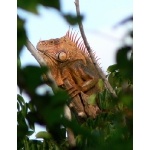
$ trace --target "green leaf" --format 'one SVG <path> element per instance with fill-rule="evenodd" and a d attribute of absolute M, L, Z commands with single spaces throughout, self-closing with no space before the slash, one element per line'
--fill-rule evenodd
<path fill-rule="evenodd" d="M 117 23 L 114 27 L 117 27 L 122 25 L 128 22 L 132 21 L 133 23 L 133 15 L 131 15 L 129 16 Z"/>
<path fill-rule="evenodd" d="M 28 127 L 24 124 L 23 126 L 23 124 L 19 124 L 18 126 L 17 124 L 17 136 L 18 138 L 22 138 L 26 135 L 28 131 Z"/>
<path fill-rule="evenodd" d="M 27 113 L 27 106 L 25 102 L 24 106 L 23 106 L 21 111 L 24 117 L 26 117 Z"/>
<path fill-rule="evenodd" d="M 60 5 L 61 7 L 60 2 L 60 0 L 41 0 L 40 3 L 41 4 L 45 6 L 54 8 L 58 10 L 60 10 Z"/>
<path fill-rule="evenodd" d="M 83 137 L 80 135 L 79 134 L 76 138 L 76 142 L 78 145 L 82 145 L 83 141 Z"/>
<path fill-rule="evenodd" d="M 127 94 L 126 95 L 122 95 L 120 98 L 122 103 L 127 106 L 128 106 L 128 108 L 132 107 L 133 97 L 133 95 L 129 94 L 131 95 Z"/>
<path fill-rule="evenodd" d="M 31 112 L 35 112 L 36 111 L 35 106 L 31 100 L 27 105 L 28 105 L 28 109 L 29 108 Z"/>
<path fill-rule="evenodd" d="M 17 110 L 20 111 L 20 106 L 18 102 L 17 103 Z"/>
<path fill-rule="evenodd" d="M 34 123 L 28 120 L 28 122 L 30 129 L 35 130 L 35 128 Z"/>
<path fill-rule="evenodd" d="M 69 24 L 72 25 L 76 25 L 77 23 L 82 21 L 83 20 L 83 16 L 79 16 L 79 17 L 75 15 L 71 14 L 68 14 L 64 15 L 64 17 Z"/>
<path fill-rule="evenodd" d="M 96 94 L 92 94 L 88 99 L 88 104 L 89 104 L 93 105 L 96 104 Z"/>
<path fill-rule="evenodd" d="M 17 58 L 17 68 L 21 68 L 21 61 L 19 55 Z"/>
<path fill-rule="evenodd" d="M 47 132 L 45 131 L 42 131 L 38 132 L 36 135 L 35 134 L 36 138 L 41 138 L 49 140 L 52 138 L 50 134 Z"/>
<path fill-rule="evenodd" d="M 35 131 L 28 131 L 27 134 L 27 136 L 31 136 L 34 132 Z"/>
<path fill-rule="evenodd" d="M 127 64 L 129 60 L 127 56 L 127 54 L 130 50 L 131 52 L 131 47 L 129 46 L 124 46 L 120 48 L 117 53 L 116 60 L 119 68 L 121 67 L 125 67 L 129 64 Z"/>
<path fill-rule="evenodd" d="M 18 113 L 17 111 L 17 121 L 19 125 L 23 126 L 28 127 L 26 123 L 25 118 L 20 110 Z"/>
<path fill-rule="evenodd" d="M 27 11 L 31 12 L 35 14 L 38 14 L 37 7 L 39 4 L 45 6 L 54 8 L 58 10 L 60 10 L 60 1 L 58 0 L 18 0 L 17 3 L 17 7 L 21 8 Z"/>
<path fill-rule="evenodd" d="M 24 89 L 24 88 L 32 93 L 32 92 L 35 93 L 35 89 L 39 86 L 43 84 L 44 84 L 41 78 L 41 77 L 47 70 L 47 68 L 45 67 L 39 68 L 41 67 L 35 66 L 27 66 L 21 69 L 17 69 L 17 73 L 18 77 L 17 79 L 17 83 L 19 87 Z"/>
<path fill-rule="evenodd" d="M 29 150 L 44 150 L 44 149 L 42 149 L 43 142 L 39 140 L 29 140 L 29 148 L 27 149 L 28 150 L 29 149 Z M 40 147 L 41 149 L 38 149 Z M 25 150 L 27 150 L 25 149 Z"/>
<path fill-rule="evenodd" d="M 120 74 L 121 74 L 123 78 L 130 80 L 132 83 L 133 79 L 133 60 L 129 58 L 128 59 L 128 54 L 129 52 L 132 53 L 132 49 L 131 46 L 123 46 L 125 47 L 121 47 L 118 51 L 117 53 L 116 60 L 118 65 L 119 71 L 120 69 Z"/>
<path fill-rule="evenodd" d="M 116 84 L 114 80 L 116 79 L 112 76 L 115 76 L 111 73 L 108 77 L 108 80 L 112 87 L 115 88 Z"/>
<path fill-rule="evenodd" d="M 24 9 L 27 11 L 29 11 L 33 13 L 37 14 L 37 7 L 38 3 L 37 0 L 18 0 L 17 3 L 17 7 Z"/>
<path fill-rule="evenodd" d="M 38 118 L 38 113 L 36 112 L 32 113 L 34 112 L 29 112 L 26 117 L 27 118 L 30 129 L 35 130 L 34 123 L 37 122 Z"/>
<path fill-rule="evenodd" d="M 27 35 L 26 37 L 26 32 L 24 28 L 25 21 L 24 20 L 19 18 L 19 16 L 17 16 L 17 56 L 19 57 L 21 51 L 23 47 L 26 43 Z M 23 1 L 21 0 L 20 0 L 18 1 Z"/>
<path fill-rule="evenodd" d="M 98 85 L 101 90 L 105 89 L 104 88 L 104 83 L 102 79 L 99 79 L 98 81 Z"/>
<path fill-rule="evenodd" d="M 118 70 L 118 68 L 117 64 L 115 64 L 110 66 L 109 66 L 107 70 L 107 72 L 113 72 L 117 70 Z"/>
<path fill-rule="evenodd" d="M 60 89 L 60 91 L 59 89 L 56 93 L 55 91 L 55 95 L 51 96 L 51 104 L 52 108 L 54 106 L 63 106 L 66 102 L 66 101 L 69 97 L 68 93 L 65 91 Z"/>
<path fill-rule="evenodd" d="M 25 106 L 25 102 L 22 96 L 18 94 L 17 95 L 17 99 L 19 103 L 21 106 L 22 108 L 24 104 Z"/>

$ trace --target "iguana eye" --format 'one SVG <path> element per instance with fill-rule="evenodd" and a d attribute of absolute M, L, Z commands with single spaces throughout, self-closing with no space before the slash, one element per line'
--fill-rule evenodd
<path fill-rule="evenodd" d="M 67 54 L 65 52 L 61 52 L 57 54 L 57 58 L 61 61 L 65 61 L 67 58 Z"/>
<path fill-rule="evenodd" d="M 49 42 L 50 44 L 54 44 L 54 40 L 50 40 Z"/>

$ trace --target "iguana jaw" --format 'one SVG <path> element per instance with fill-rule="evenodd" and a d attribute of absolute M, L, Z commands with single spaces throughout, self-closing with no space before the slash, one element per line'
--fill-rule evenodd
<path fill-rule="evenodd" d="M 54 60 L 55 62 L 56 60 L 55 64 L 57 62 L 61 62 L 59 63 L 67 61 L 67 54 L 64 50 L 60 50 L 56 53 L 50 53 L 49 50 L 38 50 L 38 51 L 47 57 Z"/>
<path fill-rule="evenodd" d="M 48 58 L 53 59 L 58 62 L 63 62 L 67 61 L 68 56 L 69 56 L 65 49 L 64 50 L 61 44 L 61 40 L 58 38 L 55 39 L 53 39 L 42 41 L 40 41 L 38 42 L 36 47 L 39 52 L 40 52 L 47 57 L 50 57 Z"/>

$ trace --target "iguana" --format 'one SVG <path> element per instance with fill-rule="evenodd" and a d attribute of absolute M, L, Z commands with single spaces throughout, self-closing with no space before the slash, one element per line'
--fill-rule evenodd
<path fill-rule="evenodd" d="M 96 97 L 94 103 L 91 103 L 92 97 L 91 99 L 92 95 L 93 97 L 99 92 L 103 90 L 98 86 L 99 76 L 85 46 L 79 37 L 78 39 L 76 34 L 70 31 L 68 31 L 65 36 L 64 36 L 60 38 L 52 39 L 41 41 L 38 42 L 36 47 L 38 51 L 46 62 L 48 67 L 50 68 L 52 75 L 56 81 L 57 85 L 62 88 L 66 89 L 71 97 L 72 101 L 71 99 L 69 106 L 71 109 L 78 117 L 85 118 L 89 117 L 94 118 L 99 114 L 101 113 L 101 110 L 97 102 L 97 98 Z M 45 78 L 46 80 L 46 75 Z"/>

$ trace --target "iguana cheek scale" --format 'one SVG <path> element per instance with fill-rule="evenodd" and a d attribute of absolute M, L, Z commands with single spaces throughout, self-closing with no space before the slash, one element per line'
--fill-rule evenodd
<path fill-rule="evenodd" d="M 72 99 L 69 105 L 69 106 L 78 117 L 83 118 L 92 117 L 90 118 L 95 118 L 101 111 L 97 103 L 91 104 L 88 102 L 91 95 L 96 94 L 102 90 L 98 87 L 98 82 L 99 78 L 97 70 L 95 68 L 94 64 L 93 64 L 86 48 L 82 41 L 80 43 L 79 37 L 77 40 L 77 34 L 68 31 L 65 36 L 59 38 L 41 41 L 40 40 L 37 44 L 37 49 L 40 53 L 50 69 L 53 76 L 58 86 L 62 87 L 67 90 Z"/>

